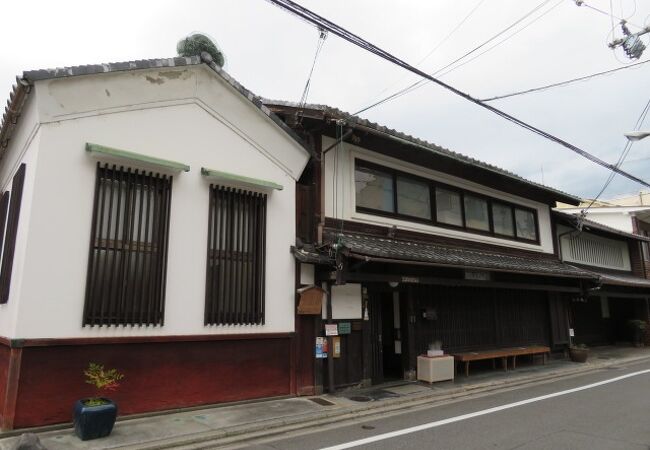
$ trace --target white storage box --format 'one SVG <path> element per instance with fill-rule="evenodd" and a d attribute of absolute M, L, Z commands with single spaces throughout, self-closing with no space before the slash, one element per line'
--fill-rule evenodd
<path fill-rule="evenodd" d="M 439 381 L 452 380 L 454 379 L 454 360 L 453 356 L 440 356 L 434 357 L 422 356 L 418 356 L 417 361 L 417 380 L 424 381 L 431 383 Z"/>

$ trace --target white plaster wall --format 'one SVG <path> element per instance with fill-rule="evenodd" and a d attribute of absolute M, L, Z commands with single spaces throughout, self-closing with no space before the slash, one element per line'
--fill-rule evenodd
<path fill-rule="evenodd" d="M 294 330 L 294 261 L 289 249 L 295 240 L 295 175 L 307 161 L 307 154 L 252 106 L 232 99 L 233 92 L 223 84 L 203 77 L 202 69 L 184 79 L 172 78 L 160 84 L 147 81 L 145 71 L 95 76 L 64 80 L 37 85 L 41 108 L 41 138 L 33 194 L 33 208 L 26 251 L 18 322 L 11 336 L 23 338 L 83 337 L 288 332 Z M 86 141 L 189 164 L 192 171 L 174 175 L 171 210 L 164 327 L 81 327 L 92 214 L 96 161 L 85 152 Z M 284 186 L 284 190 L 269 193 L 267 206 L 266 291 L 265 326 L 203 326 L 205 284 L 209 183 L 200 174 L 201 166 L 268 180 Z M 180 96 L 202 84 L 200 97 L 180 102 L 157 102 L 149 89 L 160 90 L 160 96 Z M 102 95 L 112 102 L 116 97 L 123 99 L 100 112 L 87 108 L 100 104 Z M 229 108 L 240 109 L 234 119 L 240 127 L 222 118 L 232 113 Z M 177 82 L 177 89 L 170 93 L 164 85 Z M 252 123 L 262 129 L 246 134 Z M 66 114 L 65 105 L 70 105 L 72 113 Z"/>
<path fill-rule="evenodd" d="M 603 214 L 589 214 L 588 219 L 611 227 L 623 231 L 630 233 L 633 233 L 632 216 L 627 213 L 605 213 Z"/>
<path fill-rule="evenodd" d="M 630 233 L 633 233 L 632 216 L 629 212 L 621 210 L 612 209 L 606 210 L 601 210 L 597 208 L 593 208 L 588 211 L 587 219 L 623 231 Z M 559 211 L 574 214 L 579 214 L 582 209 L 573 208 L 569 209 L 561 209 Z"/>
<path fill-rule="evenodd" d="M 325 216 L 378 225 L 396 226 L 401 229 L 428 233 L 442 236 L 548 253 L 553 253 L 553 240 L 549 209 L 548 205 L 492 189 L 473 182 L 428 169 L 377 153 L 352 144 L 344 143 L 327 152 L 325 160 L 325 177 L 323 181 L 325 188 Z M 355 157 L 361 159 L 448 184 L 531 208 L 536 209 L 539 223 L 540 245 L 532 244 L 487 236 L 397 219 L 383 217 L 357 212 L 355 203 L 354 162 Z M 323 135 L 322 147 L 326 148 L 333 144 L 336 140 Z"/>
<path fill-rule="evenodd" d="M 23 269 L 25 261 L 25 252 L 30 221 L 34 182 L 40 137 L 40 127 L 37 120 L 34 94 L 32 94 L 25 105 L 20 118 L 21 126 L 17 127 L 0 162 L 0 193 L 11 189 L 13 176 L 22 163 L 26 163 L 26 168 L 16 242 L 8 302 L 0 305 L 0 336 L 9 337 L 14 337 L 17 326 L 18 316 L 21 305 L 21 293 L 23 282 Z"/>

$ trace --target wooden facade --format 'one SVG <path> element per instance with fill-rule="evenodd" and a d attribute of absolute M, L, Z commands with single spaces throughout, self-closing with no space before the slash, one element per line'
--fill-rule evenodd
<path fill-rule="evenodd" d="M 297 393 L 318 393 L 324 390 L 380 383 L 384 381 L 414 377 L 417 356 L 426 352 L 430 344 L 438 342 L 446 353 L 535 345 L 548 346 L 554 351 L 563 351 L 571 343 L 570 326 L 580 330 L 595 326 L 590 318 L 593 311 L 580 312 L 576 323 L 576 308 L 583 308 L 582 300 L 598 287 L 597 278 L 541 271 L 535 267 L 518 270 L 484 269 L 490 275 L 485 279 L 465 279 L 463 263 L 448 266 L 414 261 L 343 254 L 330 249 L 332 260 L 329 264 L 316 263 L 316 283 L 330 290 L 335 284 L 356 283 L 362 287 L 363 318 L 350 320 L 325 319 L 319 316 L 296 316 L 299 341 L 297 352 Z M 397 241 L 429 244 L 549 262 L 560 260 L 556 221 L 551 220 L 549 226 L 553 237 L 550 251 L 536 252 L 469 239 L 461 239 L 382 225 L 380 216 L 374 224 L 328 216 L 325 211 L 325 156 L 321 147 L 324 136 L 336 137 L 335 120 L 328 116 L 328 111 L 309 111 L 307 107 L 298 130 L 313 143 L 318 157 L 312 158 L 297 186 L 297 236 L 302 244 L 324 249 L 337 233 L 354 233 Z M 397 143 L 365 126 L 351 125 L 346 136 L 353 135 L 352 142 L 379 154 L 463 178 L 503 192 L 521 196 L 553 207 L 560 194 L 488 174 L 480 168 L 458 162 L 432 152 L 425 152 L 405 142 Z M 322 360 L 314 358 L 314 340 L 323 335 L 325 323 L 352 322 L 352 333 L 340 337 L 341 356 Z M 630 254 L 634 274 L 642 274 L 644 270 L 640 246 L 630 243 Z M 289 106 L 270 106 L 290 124 L 296 111 Z M 588 300 L 584 308 L 594 308 Z M 579 323 L 584 319 L 589 325 Z"/>

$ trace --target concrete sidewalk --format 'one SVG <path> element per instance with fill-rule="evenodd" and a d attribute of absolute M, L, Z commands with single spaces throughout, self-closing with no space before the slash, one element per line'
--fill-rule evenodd
<path fill-rule="evenodd" d="M 84 442 L 75 437 L 70 427 L 48 431 L 32 429 L 23 431 L 36 432 L 44 446 L 49 450 L 68 449 L 108 449 L 125 448 L 143 450 L 174 448 L 194 449 L 209 448 L 252 438 L 355 418 L 370 416 L 448 400 L 499 389 L 574 375 L 628 363 L 650 359 L 650 348 L 612 347 L 592 348 L 589 362 L 585 364 L 573 363 L 567 360 L 552 360 L 546 365 L 523 365 L 507 372 L 496 370 L 478 371 L 468 377 L 461 376 L 454 381 L 433 384 L 411 383 L 402 382 L 365 389 L 344 391 L 336 395 L 324 395 L 316 397 L 261 401 L 228 406 L 220 406 L 181 412 L 118 420 L 112 434 L 106 438 Z M 20 438 L 17 434 L 0 439 L 0 448 L 10 450 Z"/>

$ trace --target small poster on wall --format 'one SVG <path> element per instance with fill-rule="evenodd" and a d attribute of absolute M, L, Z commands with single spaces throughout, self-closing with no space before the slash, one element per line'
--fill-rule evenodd
<path fill-rule="evenodd" d="M 325 324 L 325 335 L 328 336 L 338 336 L 338 328 L 337 324 Z"/>
<path fill-rule="evenodd" d="M 327 339 L 323 337 L 316 337 L 316 350 L 315 355 L 317 359 L 323 359 L 327 358 L 328 348 L 328 346 Z"/>

